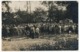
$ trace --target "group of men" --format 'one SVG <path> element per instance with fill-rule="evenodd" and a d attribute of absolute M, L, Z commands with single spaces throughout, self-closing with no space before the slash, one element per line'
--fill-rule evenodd
<path fill-rule="evenodd" d="M 60 34 L 73 33 L 79 34 L 78 33 L 78 25 L 67 25 L 53 24 L 36 24 L 38 25 L 32 24 L 29 24 L 25 25 L 3 25 L 2 28 L 2 35 L 3 37 L 16 36 L 24 36 L 32 38 L 38 38 L 41 34 L 42 36 L 42 33 L 53 34 L 51 35 L 57 34 L 55 35 Z M 45 34 L 45 35 L 46 35 L 47 34 Z"/>
<path fill-rule="evenodd" d="M 6 37 L 17 36 L 24 36 L 34 38 L 38 38 L 40 33 L 39 28 L 37 26 L 33 25 L 3 25 L 2 28 L 2 37 Z"/>

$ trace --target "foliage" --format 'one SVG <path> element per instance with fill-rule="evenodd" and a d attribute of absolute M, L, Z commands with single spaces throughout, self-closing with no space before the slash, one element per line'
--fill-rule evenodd
<path fill-rule="evenodd" d="M 9 6 L 9 3 L 11 3 L 11 1 L 3 1 L 2 4 L 5 5 L 6 8 L 7 10 L 6 12 L 2 12 L 2 19 L 3 19 L 3 22 L 4 24 L 11 24 L 11 23 L 14 24 L 17 23 L 18 25 L 19 23 L 34 23 L 35 22 L 36 23 L 36 22 L 43 22 L 43 21 L 46 21 L 46 22 L 59 22 L 60 20 L 64 20 L 68 18 L 69 19 L 73 20 L 73 22 L 78 23 L 78 2 L 75 1 L 55 1 L 54 3 L 53 1 L 44 1 L 40 3 L 48 8 L 48 11 L 44 11 L 44 9 L 41 8 L 36 8 L 36 10 L 33 13 L 28 13 L 27 11 L 22 11 L 20 9 L 17 10 L 16 13 L 11 13 L 10 9 L 11 10 Z M 64 11 L 62 9 L 60 11 L 58 6 L 65 6 L 67 10 Z M 14 18 L 16 15 L 18 18 Z M 10 20 L 11 22 L 9 22 Z M 55 5 L 55 4 L 57 4 Z M 57 5 L 57 6 L 56 6 Z"/>

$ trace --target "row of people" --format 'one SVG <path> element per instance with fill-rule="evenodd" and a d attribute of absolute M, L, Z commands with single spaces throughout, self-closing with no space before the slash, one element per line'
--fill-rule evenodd
<path fill-rule="evenodd" d="M 55 25 L 49 24 L 51 25 L 47 24 L 34 25 L 32 24 L 33 25 L 27 24 L 29 25 L 16 25 L 18 26 L 14 25 L 10 26 L 11 25 L 3 25 L 2 30 L 2 35 L 3 37 L 14 36 L 25 36 L 33 38 L 36 37 L 40 37 L 38 36 L 42 33 L 46 33 L 50 34 L 50 33 L 54 34 L 58 34 L 69 33 L 76 33 L 77 35 L 78 31 L 78 26 L 76 25 Z"/>

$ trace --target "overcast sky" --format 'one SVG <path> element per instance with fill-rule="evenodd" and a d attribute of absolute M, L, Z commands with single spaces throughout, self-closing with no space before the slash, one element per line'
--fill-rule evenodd
<path fill-rule="evenodd" d="M 17 9 L 20 9 L 22 11 L 26 11 L 27 9 L 27 2 L 23 1 L 12 1 L 9 5 L 12 11 L 10 12 L 16 12 Z M 42 5 L 39 1 L 31 1 L 31 11 L 35 11 L 35 9 L 40 7 L 41 8 L 45 10 L 48 10 L 46 6 Z M 66 10 L 66 8 L 64 7 L 58 6 L 59 9 Z M 4 12 L 6 10 L 4 6 Z M 57 6 L 56 3 L 55 5 Z"/>

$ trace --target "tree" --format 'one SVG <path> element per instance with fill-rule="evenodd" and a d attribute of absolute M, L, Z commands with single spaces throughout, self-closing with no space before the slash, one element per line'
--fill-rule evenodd
<path fill-rule="evenodd" d="M 46 18 L 47 14 L 46 11 L 45 11 L 41 8 L 36 8 L 36 11 L 35 9 L 33 16 L 34 14 L 34 21 L 39 22 L 43 22 Z"/>
<path fill-rule="evenodd" d="M 10 12 L 10 10 L 9 3 L 12 1 L 2 1 L 2 6 L 4 5 L 6 8 L 7 9 L 6 12 Z M 2 8 L 2 9 L 3 9 L 4 8 Z"/>
<path fill-rule="evenodd" d="M 14 23 L 13 20 L 13 13 L 11 13 L 9 5 L 10 2 L 11 4 L 11 1 L 2 1 L 2 20 L 3 22 L 1 23 L 5 24 L 9 24 Z M 6 9 L 5 12 L 3 7 L 3 5 Z M 3 11 L 4 11 L 4 12 L 3 13 Z"/>
<path fill-rule="evenodd" d="M 71 19 L 75 22 L 78 23 L 78 2 L 76 1 L 57 1 L 59 2 L 55 2 L 59 5 L 66 6 L 67 10 L 64 16 L 65 16 L 65 20 L 66 18 Z"/>
<path fill-rule="evenodd" d="M 73 2 L 68 2 L 67 11 L 67 16 L 71 19 L 76 23 L 78 23 L 78 2 L 76 1 L 71 1 Z"/>
<path fill-rule="evenodd" d="M 27 8 L 27 12 L 30 13 L 31 13 L 31 1 L 27 1 L 26 4 Z"/>
<path fill-rule="evenodd" d="M 57 21 L 58 17 L 57 19 L 58 10 L 57 5 L 56 7 L 55 2 L 51 1 L 43 1 L 42 4 L 46 6 L 47 8 L 48 6 L 48 19 L 46 19 L 50 22 L 52 22 L 53 20 L 53 22 Z"/>

